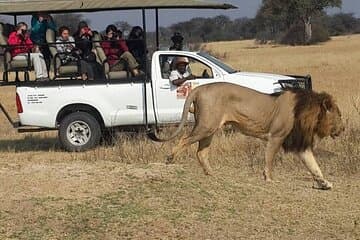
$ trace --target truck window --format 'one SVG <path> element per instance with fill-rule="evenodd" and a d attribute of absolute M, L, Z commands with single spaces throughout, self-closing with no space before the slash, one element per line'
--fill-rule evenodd
<path fill-rule="evenodd" d="M 188 71 L 198 78 L 213 78 L 213 72 L 211 68 L 205 64 L 196 59 L 189 57 L 185 57 L 188 59 L 189 63 L 187 68 L 187 72 Z M 160 55 L 160 59 L 161 73 L 163 79 L 169 79 L 169 77 L 172 71 L 176 70 L 176 66 L 175 62 L 177 57 L 183 57 L 185 56 L 173 55 Z"/>

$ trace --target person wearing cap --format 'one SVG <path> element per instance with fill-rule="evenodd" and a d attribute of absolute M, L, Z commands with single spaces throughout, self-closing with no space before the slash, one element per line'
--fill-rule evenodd
<path fill-rule="evenodd" d="M 186 57 L 177 57 L 174 59 L 175 63 L 175 67 L 176 69 L 171 72 L 169 79 L 173 85 L 179 86 L 185 83 L 186 81 L 195 79 L 196 77 L 190 73 L 188 65 L 189 65 L 189 59 Z"/>
<path fill-rule="evenodd" d="M 184 39 L 180 32 L 175 32 L 173 36 L 171 38 L 171 42 L 172 40 L 173 44 L 169 49 L 169 50 L 182 51 L 183 49 L 183 41 Z"/>

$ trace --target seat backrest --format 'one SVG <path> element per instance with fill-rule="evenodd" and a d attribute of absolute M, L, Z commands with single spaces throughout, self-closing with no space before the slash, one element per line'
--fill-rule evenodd
<path fill-rule="evenodd" d="M 104 67 L 104 70 L 106 75 L 108 74 L 110 70 L 110 66 L 109 65 L 106 61 L 107 57 L 102 47 L 100 42 L 98 41 L 102 41 L 101 35 L 99 33 L 95 32 L 94 31 L 93 41 L 95 41 L 93 44 L 94 49 L 97 56 L 97 59 L 100 64 Z"/>
<path fill-rule="evenodd" d="M 48 30 L 47 28 L 46 35 L 46 41 L 49 45 L 49 49 L 52 56 L 52 58 L 53 56 L 54 58 L 57 53 L 57 51 L 56 44 L 54 44 L 56 41 L 56 35 L 55 31 L 49 28 Z"/>
<path fill-rule="evenodd" d="M 107 58 L 105 53 L 102 47 L 100 42 L 99 41 L 103 40 L 102 39 L 99 33 L 94 33 L 93 41 L 95 41 L 93 45 L 96 51 L 96 53 L 101 63 L 103 63 Z"/>
<path fill-rule="evenodd" d="M 0 23 L 0 45 L 5 45 L 9 44 L 7 42 L 8 38 L 5 34 L 4 29 L 4 24 L 2 23 Z"/>

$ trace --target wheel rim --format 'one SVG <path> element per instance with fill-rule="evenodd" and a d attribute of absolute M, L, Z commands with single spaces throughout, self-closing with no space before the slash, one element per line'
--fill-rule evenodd
<path fill-rule="evenodd" d="M 69 125 L 66 132 L 67 138 L 70 143 L 76 146 L 82 146 L 88 143 L 91 137 L 91 130 L 89 126 L 86 122 L 82 121 L 75 121 L 70 124 Z"/>

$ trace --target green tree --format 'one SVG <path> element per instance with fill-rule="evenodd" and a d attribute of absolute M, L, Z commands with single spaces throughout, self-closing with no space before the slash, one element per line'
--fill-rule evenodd
<path fill-rule="evenodd" d="M 292 13 L 294 17 L 299 19 L 304 25 L 305 30 L 304 35 L 305 39 L 305 43 L 309 43 L 311 41 L 313 32 L 312 25 L 312 21 L 313 17 L 317 15 L 322 13 L 326 8 L 333 7 L 341 7 L 342 3 L 342 0 L 292 0 L 291 3 L 291 7 L 289 10 L 288 14 L 292 15 Z"/>
<path fill-rule="evenodd" d="M 313 35 L 313 31 L 312 24 L 314 18 L 323 13 L 326 8 L 335 7 L 341 7 L 342 3 L 342 0 L 263 0 L 261 7 L 257 14 L 256 20 L 259 30 L 266 30 L 273 34 L 272 36 L 274 40 L 277 33 L 283 32 L 289 29 L 294 25 L 302 23 L 304 27 L 304 43 L 310 43 Z"/>
<path fill-rule="evenodd" d="M 336 35 L 351 34 L 357 32 L 360 28 L 360 19 L 355 18 L 353 13 L 339 13 L 332 16 L 326 16 L 324 20 L 328 28 L 331 35 L 336 36 Z"/>

